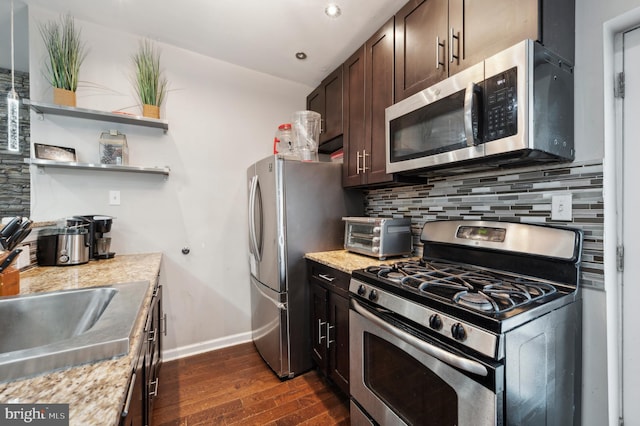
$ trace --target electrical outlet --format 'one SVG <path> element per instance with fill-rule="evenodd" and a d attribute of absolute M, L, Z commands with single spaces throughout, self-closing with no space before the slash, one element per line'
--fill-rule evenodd
<path fill-rule="evenodd" d="M 572 221 L 572 194 L 563 194 L 561 195 L 552 195 L 551 216 L 552 220 L 565 221 Z"/>
<path fill-rule="evenodd" d="M 110 192 L 109 190 L 109 205 L 120 205 L 121 203 L 120 195 L 120 191 L 115 190 L 111 190 Z"/>

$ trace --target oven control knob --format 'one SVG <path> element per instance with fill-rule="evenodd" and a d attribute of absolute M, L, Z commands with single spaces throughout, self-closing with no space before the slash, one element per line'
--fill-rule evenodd
<path fill-rule="evenodd" d="M 357 294 L 361 296 L 364 296 L 366 292 L 366 288 L 365 286 L 361 284 L 358 288 L 357 290 Z"/>
<path fill-rule="evenodd" d="M 443 324 L 442 320 L 440 316 L 436 314 L 434 314 L 429 317 L 429 325 L 432 329 L 437 330 L 441 330 L 443 325 Z"/>
<path fill-rule="evenodd" d="M 452 325 L 451 330 L 452 335 L 456 340 L 463 341 L 466 339 L 466 332 L 462 324 L 460 323 L 454 323 L 456 324 Z"/>
<path fill-rule="evenodd" d="M 369 300 L 374 301 L 378 299 L 378 294 L 376 290 L 371 290 L 371 291 L 368 296 Z"/>

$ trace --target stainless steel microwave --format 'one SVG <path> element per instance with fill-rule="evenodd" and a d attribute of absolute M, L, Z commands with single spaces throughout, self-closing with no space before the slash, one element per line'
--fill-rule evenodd
<path fill-rule="evenodd" d="M 386 173 L 425 174 L 450 169 L 454 170 L 484 168 L 517 163 L 544 161 L 572 161 L 574 157 L 573 126 L 573 66 L 534 41 L 524 40 L 516 45 L 438 83 L 386 109 Z"/>

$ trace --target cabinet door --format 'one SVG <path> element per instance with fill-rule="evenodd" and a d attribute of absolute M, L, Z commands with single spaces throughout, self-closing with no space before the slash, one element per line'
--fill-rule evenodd
<path fill-rule="evenodd" d="M 451 75 L 479 62 L 525 39 L 541 40 L 540 35 L 539 0 L 485 0 L 481 1 L 471 0 L 449 0 L 449 18 L 448 43 L 451 47 L 448 57 L 449 66 Z"/>
<path fill-rule="evenodd" d="M 386 150 L 385 109 L 394 103 L 394 19 L 392 18 L 371 38 L 365 44 L 366 71 L 365 80 L 365 100 L 366 110 L 365 121 L 366 129 L 365 138 L 367 147 L 364 157 L 365 169 L 367 184 L 374 184 L 391 181 L 394 177 L 386 172 Z"/>
<path fill-rule="evenodd" d="M 343 187 L 359 186 L 364 183 L 364 175 L 361 170 L 362 153 L 365 148 L 365 50 L 363 46 L 343 64 L 344 94 L 344 124 L 343 147 L 344 154 L 343 163 Z"/>
<path fill-rule="evenodd" d="M 349 300 L 334 293 L 331 293 L 329 303 L 329 321 L 331 326 L 327 337 L 330 343 L 329 362 L 329 377 L 349 396 L 349 379 L 350 375 L 349 352 Z"/>
<path fill-rule="evenodd" d="M 325 113 L 324 110 L 324 91 L 322 90 L 322 86 L 317 88 L 307 96 L 307 110 L 318 112 L 323 118 Z"/>
<path fill-rule="evenodd" d="M 126 416 L 123 416 L 120 420 L 119 426 L 145 426 L 145 421 L 146 405 L 144 381 L 144 361 L 146 350 L 146 343 L 143 343 L 141 351 L 136 360 L 135 370 L 131 377 L 130 387 L 127 394 L 127 400 L 128 406 L 123 407 L 123 415 L 126 410 Z"/>
<path fill-rule="evenodd" d="M 161 320 L 162 322 L 162 286 L 158 285 L 155 290 L 150 307 L 149 316 L 150 329 L 149 331 L 147 356 L 149 357 L 148 369 L 146 373 L 148 391 L 147 395 L 148 401 L 147 405 L 149 425 L 151 420 L 153 411 L 153 404 L 158 393 L 159 389 L 159 372 L 161 364 L 161 353 L 162 331 Z"/>
<path fill-rule="evenodd" d="M 447 28 L 448 0 L 410 0 L 395 16 L 395 103 L 447 77 Z M 475 1 L 483 5 L 485 1 Z"/>
<path fill-rule="evenodd" d="M 343 71 L 341 65 L 325 79 L 322 84 L 324 92 L 324 123 L 323 130 L 320 136 L 320 144 L 327 142 L 343 134 Z"/>
<path fill-rule="evenodd" d="M 328 291 L 319 285 L 311 283 L 311 327 L 312 333 L 311 337 L 312 343 L 312 357 L 322 371 L 327 368 L 327 354 L 326 335 L 328 315 L 327 314 Z"/>

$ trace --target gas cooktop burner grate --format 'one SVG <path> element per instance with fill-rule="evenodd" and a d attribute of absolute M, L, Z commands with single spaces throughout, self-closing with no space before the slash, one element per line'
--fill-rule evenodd
<path fill-rule="evenodd" d="M 468 265 L 461 265 L 443 262 L 429 262 L 421 260 L 417 261 L 400 262 L 392 265 L 375 266 L 366 268 L 366 272 L 391 282 L 400 287 L 405 287 L 426 297 L 434 296 L 477 311 L 487 313 L 502 313 L 528 304 L 552 294 L 557 291 L 554 286 L 543 282 L 522 277 L 512 276 L 498 272 L 485 270 Z"/>

